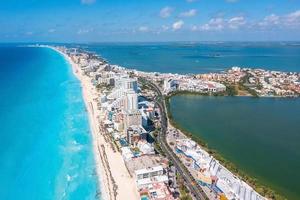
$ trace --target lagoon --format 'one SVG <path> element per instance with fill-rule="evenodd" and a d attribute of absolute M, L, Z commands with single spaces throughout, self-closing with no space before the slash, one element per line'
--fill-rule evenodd
<path fill-rule="evenodd" d="M 171 98 L 170 103 L 171 112 L 174 119 L 183 129 L 197 136 L 207 143 L 209 147 L 215 149 L 224 157 L 236 165 L 239 169 L 256 178 L 266 185 L 290 199 L 298 199 L 300 192 L 300 184 L 299 186 L 300 175 L 299 171 L 300 167 L 300 99 L 266 98 L 238 97 L 212 97 L 192 95 L 179 95 Z"/>

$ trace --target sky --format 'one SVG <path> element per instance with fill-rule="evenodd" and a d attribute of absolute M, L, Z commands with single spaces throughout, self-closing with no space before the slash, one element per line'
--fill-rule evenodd
<path fill-rule="evenodd" d="M 121 42 L 182 41 L 300 41 L 300 0 L 0 0 L 0 42 Z"/>

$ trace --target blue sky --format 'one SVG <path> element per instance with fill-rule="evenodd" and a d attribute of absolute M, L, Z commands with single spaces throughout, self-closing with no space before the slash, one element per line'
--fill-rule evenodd
<path fill-rule="evenodd" d="M 278 40 L 300 40 L 300 0 L 0 0 L 0 42 L 95 42 L 128 41 L 233 41 L 237 40 L 241 41 Z"/>

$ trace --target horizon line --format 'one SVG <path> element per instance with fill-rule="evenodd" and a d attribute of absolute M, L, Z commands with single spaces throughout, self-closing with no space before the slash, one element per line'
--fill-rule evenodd
<path fill-rule="evenodd" d="M 20 41 L 16 41 L 4 42 L 0 41 L 0 44 L 102 44 L 109 43 L 107 44 L 118 43 L 125 43 L 123 44 L 130 43 L 231 43 L 272 43 L 289 42 L 287 43 L 296 42 L 300 42 L 300 40 L 239 40 L 241 41 L 233 40 L 182 40 L 178 41 L 174 40 L 175 41 L 169 40 L 171 41 L 94 41 L 78 42 L 80 41 L 75 42 L 65 41 L 67 42 L 43 41 L 34 41 L 30 42 Z"/>

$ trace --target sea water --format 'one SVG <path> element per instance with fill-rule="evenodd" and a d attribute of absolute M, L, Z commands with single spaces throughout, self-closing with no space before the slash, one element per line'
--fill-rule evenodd
<path fill-rule="evenodd" d="M 144 71 L 149 71 L 178 73 L 182 74 L 189 73 L 196 73 L 219 72 L 235 66 L 247 67 L 296 72 L 300 72 L 300 42 L 170 42 L 168 43 L 111 43 L 97 44 L 81 45 L 86 49 L 97 53 L 113 64 L 117 64 L 128 68 L 132 68 Z"/>
<path fill-rule="evenodd" d="M 81 93 L 80 83 L 73 75 L 69 63 L 59 54 L 51 49 L 43 48 L 18 47 L 14 45 L 0 45 L 0 52 L 0 199 L 10 200 L 21 199 L 28 200 L 79 199 L 95 199 L 101 196 L 98 185 L 92 146 L 92 139 L 89 127 L 88 119 Z"/>

